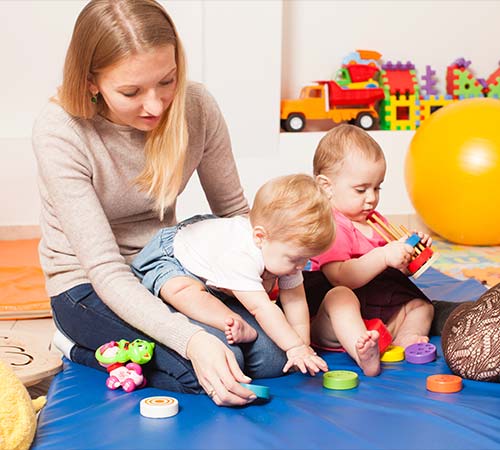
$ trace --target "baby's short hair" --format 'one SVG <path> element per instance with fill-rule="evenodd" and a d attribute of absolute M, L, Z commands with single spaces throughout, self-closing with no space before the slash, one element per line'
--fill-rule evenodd
<path fill-rule="evenodd" d="M 260 225 L 265 229 L 269 239 L 284 242 L 292 242 L 298 245 L 318 254 L 324 251 L 329 247 L 335 236 L 335 224 L 329 199 L 325 193 L 318 185 L 311 176 L 304 174 L 295 174 L 272 179 L 266 183 L 257 191 L 250 214 L 250 221 L 253 227 Z"/>
<path fill-rule="evenodd" d="M 382 150 L 378 143 L 365 131 L 354 125 L 343 124 L 331 129 L 320 141 L 316 149 L 313 161 L 313 171 L 315 176 L 329 174 L 338 170 L 348 152 L 357 152 L 366 158 L 377 161 L 385 158 Z"/>

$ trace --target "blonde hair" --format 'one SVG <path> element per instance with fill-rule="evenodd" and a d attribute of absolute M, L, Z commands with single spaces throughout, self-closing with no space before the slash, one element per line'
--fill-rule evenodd
<path fill-rule="evenodd" d="M 320 175 L 330 175 L 339 170 L 347 154 L 351 152 L 358 152 L 365 158 L 377 161 L 381 159 L 385 160 L 383 152 L 378 143 L 366 132 L 358 127 L 352 125 L 344 124 L 331 129 L 320 141 L 315 152 L 313 162 L 313 172 L 315 176 Z"/>
<path fill-rule="evenodd" d="M 64 65 L 63 82 L 59 89 L 57 102 L 70 114 L 76 117 L 89 119 L 105 109 L 104 101 L 100 95 L 96 104 L 92 103 L 88 83 L 89 78 L 122 61 L 129 56 L 167 45 L 174 45 L 177 69 L 176 91 L 172 102 L 156 128 L 148 133 L 145 148 L 145 167 L 136 181 L 140 188 L 155 200 L 155 206 L 162 220 L 165 208 L 173 204 L 177 196 L 182 180 L 188 142 L 188 129 L 185 116 L 186 76 L 187 71 L 184 51 L 173 21 L 161 5 L 154 0 L 91 0 L 82 10 L 76 22 Z"/>
<path fill-rule="evenodd" d="M 250 221 L 253 227 L 261 225 L 265 230 L 269 239 L 284 242 L 290 241 L 294 243 L 317 253 L 321 253 L 329 247 L 335 236 L 335 224 L 329 200 L 325 193 L 315 182 L 311 176 L 303 174 L 297 174 L 275 178 L 267 182 L 257 191 L 250 214 Z"/>

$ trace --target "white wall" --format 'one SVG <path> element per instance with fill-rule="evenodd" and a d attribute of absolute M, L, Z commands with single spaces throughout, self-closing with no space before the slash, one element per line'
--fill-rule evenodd
<path fill-rule="evenodd" d="M 34 159 L 31 153 L 31 129 L 33 121 L 46 99 L 54 93 L 54 88 L 60 81 L 60 67 L 76 15 L 84 2 L 70 2 L 2 1 L 0 5 L 0 16 L 2 20 L 0 31 L 0 55 L 2 55 L 2 69 L 0 73 L 0 86 L 2 86 L 2 107 L 0 113 L 0 225 L 33 224 L 37 222 L 39 204 L 35 176 L 36 171 Z"/>
<path fill-rule="evenodd" d="M 240 175 L 247 197 L 251 201 L 259 185 L 272 176 L 278 155 L 281 63 L 281 32 L 282 4 L 281 0 L 268 0 L 262 3 L 253 0 L 221 1 L 203 1 L 204 30 L 203 49 L 204 64 L 203 71 L 203 81 L 217 100 L 225 116 L 232 142 L 234 152 Z M 177 202 L 177 215 L 180 219 L 202 212 L 210 212 L 197 178 L 195 176 Z"/>
<path fill-rule="evenodd" d="M 329 77 L 340 65 L 343 57 L 352 50 L 362 48 L 378 50 L 385 60 L 412 60 L 421 71 L 430 63 L 443 81 L 445 66 L 461 55 L 472 61 L 472 67 L 478 76 L 486 77 L 495 69 L 500 58 L 500 40 L 496 37 L 500 14 L 500 2 L 480 1 L 373 1 L 223 0 L 170 0 L 162 2 L 173 17 L 186 47 L 191 77 L 205 83 L 216 97 L 227 120 L 242 181 L 250 200 L 261 183 L 272 176 L 293 171 L 310 171 L 311 155 L 321 133 L 279 134 L 279 98 L 297 96 L 300 86 L 314 79 Z M 76 17 L 86 1 L 4 0 L 0 2 L 0 39 L 2 102 L 0 113 L 0 226 L 37 224 L 39 204 L 36 183 L 36 170 L 31 149 L 30 134 L 34 118 L 60 82 L 64 56 Z M 381 206 L 386 213 L 407 213 L 412 211 L 402 180 L 402 163 L 411 132 L 381 132 L 371 132 L 385 149 L 389 168 Z M 207 209 L 207 205 L 195 177 L 179 202 L 179 218 Z"/>

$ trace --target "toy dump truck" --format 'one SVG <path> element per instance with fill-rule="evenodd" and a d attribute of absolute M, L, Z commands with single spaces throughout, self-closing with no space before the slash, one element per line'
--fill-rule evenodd
<path fill-rule="evenodd" d="M 352 123 L 366 130 L 372 129 L 378 118 L 376 103 L 384 98 L 384 90 L 378 87 L 352 88 L 346 86 L 342 87 L 335 80 L 320 80 L 311 85 L 306 86 L 302 88 L 299 99 L 287 100 L 282 100 L 280 114 L 281 126 L 285 131 L 297 132 L 303 130 L 308 120 L 320 120 L 329 119 L 336 123 L 345 122 Z M 370 74 L 374 71 L 370 70 Z"/>

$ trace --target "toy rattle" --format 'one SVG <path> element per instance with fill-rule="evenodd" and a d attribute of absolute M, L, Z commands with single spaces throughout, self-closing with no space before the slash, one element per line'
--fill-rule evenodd
<path fill-rule="evenodd" d="M 137 339 L 131 342 L 123 339 L 119 341 L 111 341 L 100 346 L 95 352 L 95 356 L 101 366 L 106 367 L 109 376 L 106 381 L 106 386 L 110 389 L 114 390 L 121 386 L 125 392 L 131 392 L 138 387 L 140 388 L 146 386 L 146 380 L 142 373 L 142 369 L 141 364 L 145 364 L 151 360 L 155 343 Z"/>
<path fill-rule="evenodd" d="M 411 233 L 401 224 L 399 229 L 389 222 L 385 223 L 377 212 L 373 211 L 367 218 L 367 222 L 374 230 L 378 234 L 388 243 L 398 240 L 404 237 L 407 238 L 405 242 L 414 248 L 416 255 L 412 257 L 412 260 L 407 267 L 411 276 L 417 278 L 429 268 L 439 256 L 439 253 L 435 252 L 430 248 L 423 245 L 419 236 L 415 233 Z"/>

